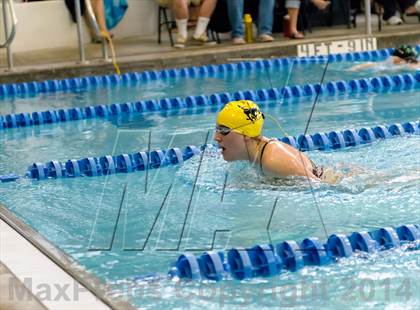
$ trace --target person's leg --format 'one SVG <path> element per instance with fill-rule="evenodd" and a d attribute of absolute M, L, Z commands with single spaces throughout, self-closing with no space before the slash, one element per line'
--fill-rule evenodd
<path fill-rule="evenodd" d="M 322 0 L 311 0 L 312 4 L 318 9 L 322 11 L 323 10 L 324 10 L 330 5 L 330 1 Z"/>
<path fill-rule="evenodd" d="M 243 38 L 244 34 L 243 15 L 244 4 L 244 0 L 228 0 L 227 3 L 229 19 L 232 29 L 232 37 L 233 39 L 238 38 Z"/>
<path fill-rule="evenodd" d="M 298 32 L 297 26 L 300 3 L 300 1 L 298 0 L 287 0 L 286 2 L 286 6 L 288 13 L 289 17 L 289 21 L 290 33 L 291 38 L 303 38 L 302 34 Z"/>
<path fill-rule="evenodd" d="M 216 6 L 217 0 L 204 0 L 202 3 L 200 10 L 196 28 L 195 32 L 193 36 L 194 39 L 198 39 L 202 41 L 207 41 L 206 31 L 210 20 L 210 18 Z"/>
<path fill-rule="evenodd" d="M 101 31 L 106 32 L 107 32 L 107 30 L 105 18 L 104 1 L 102 0 L 92 0 L 91 2 L 92 4 L 92 8 L 94 12 L 95 16 L 97 20 L 98 25 Z"/>
<path fill-rule="evenodd" d="M 417 12 L 415 5 L 416 4 L 416 0 L 397 0 L 398 3 L 401 9 L 404 14 L 416 14 Z"/>
<path fill-rule="evenodd" d="M 188 8 L 187 1 L 185 0 L 172 0 L 171 5 L 171 9 L 174 13 L 175 19 L 177 26 L 178 32 L 183 38 L 187 38 L 187 30 L 188 12 Z"/>
<path fill-rule="evenodd" d="M 171 3 L 171 9 L 173 12 L 176 20 L 177 19 L 188 19 L 188 5 L 186 0 L 172 0 Z"/>
<path fill-rule="evenodd" d="M 265 35 L 269 35 L 271 36 L 273 24 L 273 20 L 274 10 L 275 1 L 273 0 L 260 0 L 258 12 L 258 32 L 260 36 Z"/>
<path fill-rule="evenodd" d="M 199 16 L 202 17 L 210 18 L 213 13 L 217 3 L 217 0 L 204 0 L 202 3 L 199 13 Z"/>
<path fill-rule="evenodd" d="M 396 1 L 394 0 L 375 0 L 380 4 L 381 4 L 384 10 L 383 15 L 383 20 L 387 21 L 388 20 L 392 17 L 396 15 L 397 8 L 396 5 Z"/>
<path fill-rule="evenodd" d="M 288 8 L 288 14 L 290 18 L 290 23 L 289 28 L 290 26 L 290 31 L 291 35 L 298 34 L 297 25 L 299 10 L 300 9 L 292 8 Z"/>

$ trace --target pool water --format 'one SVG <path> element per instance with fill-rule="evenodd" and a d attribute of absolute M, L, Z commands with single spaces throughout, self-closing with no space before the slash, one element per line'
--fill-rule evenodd
<path fill-rule="evenodd" d="M 170 265 L 184 250 L 200 253 L 213 247 L 218 250 L 286 240 L 300 240 L 312 236 L 327 239 L 317 209 L 318 205 L 328 234 L 345 233 L 420 222 L 419 194 L 420 176 L 420 136 L 403 136 L 358 147 L 335 151 L 314 151 L 307 154 L 318 164 L 335 169 L 343 174 L 343 180 L 336 185 L 313 184 L 314 193 L 305 179 L 294 178 L 274 182 L 263 178 L 254 169 L 243 163 L 225 163 L 216 148 L 211 148 L 181 165 L 140 172 L 102 177 L 36 181 L 26 179 L 0 184 L 0 202 L 93 273 L 113 287 L 115 295 L 126 298 L 139 307 L 155 308 L 262 308 L 294 307 L 303 309 L 318 307 L 327 308 L 416 309 L 420 308 L 420 247 L 396 249 L 367 256 L 361 254 L 324 267 L 307 267 L 296 273 L 286 272 L 272 278 L 257 278 L 240 282 L 229 278 L 220 282 L 178 282 L 165 277 Z M 216 108 L 207 107 L 197 110 L 183 110 L 79 121 L 0 131 L 0 174 L 12 172 L 23 174 L 30 163 L 126 153 L 150 149 L 202 145 L 212 141 Z M 368 94 L 347 98 L 322 97 L 317 104 L 308 133 L 418 120 L 420 113 L 419 90 L 385 94 Z M 278 119 L 288 134 L 295 135 L 303 133 L 312 105 L 310 98 L 300 101 L 267 102 L 261 104 L 264 112 Z M 138 99 L 140 86 L 116 89 L 105 89 L 110 102 L 99 102 L 94 92 L 84 94 L 74 102 L 71 94 L 60 94 L 64 99 L 57 106 L 88 105 Z M 208 91 L 237 90 L 245 85 L 262 86 L 261 77 L 236 85 L 229 82 L 209 83 Z M 281 137 L 285 133 L 267 118 L 265 129 L 266 136 Z M 22 98 L 13 104 L 14 110 L 35 108 L 20 102 L 28 99 Z M 164 97 L 181 95 L 182 89 L 175 85 Z M 34 98 L 37 111 L 42 109 L 44 96 Z M 1 114 L 9 113 L 10 104 L 5 102 L 0 108 Z M 156 96 L 152 91 L 142 90 L 140 96 Z M 205 91 L 189 84 L 184 90 Z M 268 233 L 267 228 L 272 211 L 273 215 Z"/>
<path fill-rule="evenodd" d="M 0 131 L 0 138 L 2 142 L 2 151 L 0 155 L 0 174 L 15 172 L 23 175 L 28 165 L 34 162 L 45 162 L 51 160 L 65 161 L 69 159 L 93 156 L 98 157 L 109 154 L 115 149 L 114 154 L 130 153 L 147 150 L 149 142 L 149 131 L 151 132 L 150 149 L 188 146 L 204 144 L 204 137 L 209 129 L 213 129 L 217 107 L 205 107 L 197 109 L 184 109 L 128 115 L 121 117 L 111 117 L 107 119 L 90 119 L 78 121 L 19 128 L 12 130 L 8 129 Z M 420 113 L 418 102 L 419 91 L 406 91 L 401 93 L 371 94 L 348 98 L 322 97 L 318 100 L 315 112 L 307 133 L 325 132 L 350 128 L 358 128 L 380 124 L 390 124 L 401 121 L 415 121 Z M 279 119 L 282 127 L 280 129 L 270 118 L 266 121 L 264 134 L 271 137 L 282 137 L 286 133 L 290 135 L 298 135 L 303 133 L 314 100 L 307 98 L 297 102 L 292 100 L 262 102 L 261 106 L 266 114 Z M 11 163 L 7 158 L 15 158 Z M 401 101 L 402 95 L 406 99 Z M 118 143 L 114 143 L 118 137 Z"/>
<path fill-rule="evenodd" d="M 293 64 L 287 67 L 267 69 L 263 68 L 247 71 L 219 72 L 210 77 L 200 77 L 190 78 L 180 77 L 129 84 L 122 84 L 105 87 L 89 88 L 82 88 L 66 92 L 28 94 L 5 98 L 1 100 L 0 115 L 49 110 L 70 107 L 83 107 L 89 105 L 110 104 L 149 99 L 153 99 L 194 96 L 199 95 L 250 89 L 253 90 L 294 85 L 301 85 L 320 82 L 327 64 Z M 391 65 L 357 71 L 348 70 L 358 62 L 333 62 L 328 64 L 325 76 L 325 81 L 336 80 L 348 80 L 368 77 L 409 73 L 414 73 L 414 70 L 402 69 Z"/>

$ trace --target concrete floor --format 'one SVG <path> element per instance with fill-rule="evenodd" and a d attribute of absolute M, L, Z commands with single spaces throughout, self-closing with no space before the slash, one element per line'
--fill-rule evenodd
<path fill-rule="evenodd" d="M 233 46 L 227 34 L 220 44 L 210 47 L 191 45 L 181 50 L 170 47 L 168 37 L 165 32 L 162 44 L 157 44 L 157 35 L 152 37 L 134 37 L 121 39 L 115 38 L 114 43 L 117 56 L 117 60 L 122 72 L 139 71 L 169 67 L 186 66 L 208 63 L 220 63 L 227 62 L 232 58 L 242 58 L 296 56 L 297 44 L 354 38 L 359 38 L 365 36 L 364 16 L 359 16 L 357 28 L 349 29 L 345 26 L 324 27 L 313 29 L 312 33 L 307 32 L 304 40 L 293 40 L 283 37 L 281 33 L 275 35 L 275 41 L 271 43 L 255 43 L 242 46 Z M 47 49 L 34 52 L 15 53 L 13 57 L 14 67 L 12 71 L 7 69 L 6 55 L 1 54 L 0 59 L 0 83 L 7 83 L 23 81 L 40 80 L 98 74 L 108 74 L 114 72 L 113 64 L 109 61 L 104 61 L 102 57 L 102 44 L 85 44 L 86 63 L 81 64 L 78 49 Z M 406 24 L 395 26 L 382 25 L 382 32 L 378 31 L 376 16 L 372 16 L 372 35 L 378 39 L 378 48 L 391 47 L 403 43 L 420 44 L 420 24 L 417 17 L 409 17 Z"/>
<path fill-rule="evenodd" d="M 0 310 L 42 310 L 46 309 L 36 298 L 14 275 L 5 265 L 0 262 Z"/>

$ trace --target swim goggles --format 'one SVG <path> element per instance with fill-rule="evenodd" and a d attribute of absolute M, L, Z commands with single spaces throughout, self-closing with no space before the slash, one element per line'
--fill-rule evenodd
<path fill-rule="evenodd" d="M 250 124 L 245 124 L 234 128 L 230 128 L 222 125 L 216 125 L 215 131 L 220 134 L 224 136 L 228 135 L 232 130 L 238 129 L 249 125 Z"/>
<path fill-rule="evenodd" d="M 228 135 L 231 131 L 231 130 L 233 130 L 228 127 L 221 125 L 216 125 L 215 131 L 220 134 L 224 136 Z"/>

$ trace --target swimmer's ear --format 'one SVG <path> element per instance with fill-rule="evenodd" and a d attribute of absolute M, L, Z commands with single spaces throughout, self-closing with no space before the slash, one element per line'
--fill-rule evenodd
<path fill-rule="evenodd" d="M 265 121 L 265 117 L 264 113 L 261 112 L 263 120 L 264 119 Z"/>

